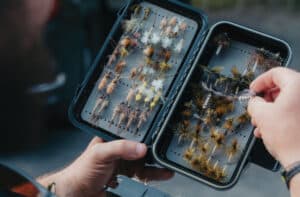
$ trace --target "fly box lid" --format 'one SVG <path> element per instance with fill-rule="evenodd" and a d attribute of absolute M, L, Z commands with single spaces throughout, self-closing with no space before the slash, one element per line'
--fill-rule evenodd
<path fill-rule="evenodd" d="M 151 143 L 152 138 L 150 129 L 154 127 L 162 109 L 163 105 L 168 99 L 172 86 L 176 86 L 175 82 L 178 76 L 182 75 L 182 70 L 186 69 L 187 65 L 194 58 L 196 49 L 195 48 L 200 46 L 200 39 L 202 39 L 207 27 L 205 16 L 183 4 L 165 1 L 151 0 L 149 1 L 131 1 L 119 12 L 119 16 L 91 69 L 87 75 L 72 103 L 70 109 L 69 114 L 73 123 L 77 126 L 85 130 L 91 131 L 107 140 L 111 140 L 123 138 L 129 139 L 141 142 Z M 176 23 L 172 28 L 168 28 L 168 35 L 172 35 L 175 28 L 179 36 L 175 39 L 159 32 L 161 24 L 161 20 L 165 19 L 169 27 L 170 16 L 174 17 Z M 176 52 L 170 51 L 169 48 L 177 48 Z M 96 110 L 99 116 L 92 116 Z M 129 114 L 132 117 L 129 122 Z"/>
<path fill-rule="evenodd" d="M 255 77 L 273 67 L 289 65 L 291 57 L 291 49 L 287 43 L 273 37 L 227 21 L 220 22 L 208 29 L 206 16 L 200 11 L 176 1 L 141 0 L 139 1 L 128 1 L 118 14 L 118 18 L 93 65 L 80 87 L 70 107 L 69 116 L 74 125 L 101 137 L 108 141 L 119 139 L 127 139 L 146 143 L 151 148 L 155 161 L 166 167 L 174 170 L 218 189 L 227 189 L 235 184 L 244 166 L 250 157 L 250 153 L 255 142 L 252 132 L 253 128 L 250 123 L 250 118 L 242 101 L 252 95 L 245 94 L 250 83 Z M 274 161 L 268 159 L 268 165 Z M 258 158 L 252 153 L 253 158 Z"/>

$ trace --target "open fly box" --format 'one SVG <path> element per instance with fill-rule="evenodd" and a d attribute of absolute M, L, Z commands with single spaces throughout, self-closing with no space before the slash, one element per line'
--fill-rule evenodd
<path fill-rule="evenodd" d="M 118 18 L 86 78 L 80 86 L 70 108 L 69 114 L 72 121 L 76 126 L 99 136 L 108 141 L 119 139 L 127 139 L 145 143 L 151 148 L 154 160 L 161 165 L 218 189 L 227 189 L 236 183 L 243 168 L 249 159 L 251 151 L 255 143 L 250 118 L 246 111 L 246 106 L 242 101 L 247 99 L 251 94 L 246 94 L 250 83 L 256 77 L 267 70 L 277 66 L 287 66 L 291 58 L 291 49 L 286 42 L 254 30 L 226 21 L 220 22 L 208 29 L 206 16 L 200 11 L 176 1 L 144 0 L 138 1 L 134 0 L 127 2 L 118 14 Z M 269 165 L 273 161 L 266 160 Z M 260 155 L 265 154 L 258 151 Z"/>

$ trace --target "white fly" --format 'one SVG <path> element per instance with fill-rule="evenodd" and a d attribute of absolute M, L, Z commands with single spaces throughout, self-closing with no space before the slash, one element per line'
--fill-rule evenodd
<path fill-rule="evenodd" d="M 154 33 L 153 34 L 151 38 L 151 43 L 154 45 L 156 45 L 160 43 L 161 39 L 160 35 L 156 32 Z"/>
<path fill-rule="evenodd" d="M 144 44 L 148 44 L 149 43 L 151 34 L 152 34 L 153 29 L 152 27 L 149 31 L 145 31 L 141 40 L 142 43 Z"/>
<path fill-rule="evenodd" d="M 125 32 L 132 32 L 136 29 L 137 29 L 139 25 L 137 24 L 139 24 L 139 20 L 136 18 L 132 18 L 129 20 L 125 20 L 124 22 L 124 26 Z"/>
<path fill-rule="evenodd" d="M 175 47 L 174 51 L 177 53 L 181 53 L 182 50 L 184 45 L 184 39 L 181 39 L 177 45 Z"/>
<path fill-rule="evenodd" d="M 151 84 L 154 88 L 156 92 L 157 92 L 163 89 L 164 80 L 160 79 L 158 80 L 154 80 Z"/>
<path fill-rule="evenodd" d="M 162 45 L 164 49 L 165 47 L 165 49 L 170 47 L 171 46 L 173 42 L 171 38 L 166 37 L 162 39 Z"/>

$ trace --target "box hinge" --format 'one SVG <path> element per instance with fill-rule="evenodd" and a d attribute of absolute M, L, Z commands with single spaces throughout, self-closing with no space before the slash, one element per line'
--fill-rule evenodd
<path fill-rule="evenodd" d="M 171 105 L 174 101 L 175 100 L 172 99 L 168 100 L 166 105 L 162 110 L 162 115 L 159 116 L 158 119 L 159 120 L 156 127 L 155 126 L 155 131 L 152 136 L 152 140 L 153 142 L 156 138 L 165 121 L 171 107 Z"/>

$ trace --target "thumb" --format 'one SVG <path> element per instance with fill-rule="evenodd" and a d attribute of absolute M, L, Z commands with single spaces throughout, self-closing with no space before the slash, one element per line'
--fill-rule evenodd
<path fill-rule="evenodd" d="M 96 153 L 96 158 L 98 161 L 105 162 L 110 162 L 118 159 L 131 160 L 136 160 L 140 159 L 146 155 L 147 150 L 147 146 L 144 144 L 139 143 L 125 140 L 118 140 L 120 141 L 115 141 L 106 143 L 98 144 L 94 146 Z"/>
<path fill-rule="evenodd" d="M 87 148 L 85 149 L 88 150 L 90 149 L 97 144 L 102 143 L 104 142 L 102 138 L 96 137 L 95 136 L 89 144 Z"/>
<path fill-rule="evenodd" d="M 259 97 L 255 97 L 249 101 L 248 108 L 248 112 L 252 118 L 256 119 L 254 120 L 259 120 L 266 116 L 266 114 L 270 112 L 270 106 L 271 104 L 265 101 L 263 98 Z"/>

